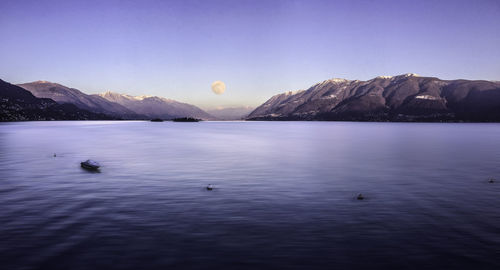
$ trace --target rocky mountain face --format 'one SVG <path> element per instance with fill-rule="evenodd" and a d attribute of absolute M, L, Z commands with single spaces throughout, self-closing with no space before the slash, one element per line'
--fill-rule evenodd
<path fill-rule="evenodd" d="M 88 95 L 77 89 L 71 88 L 55 83 L 44 81 L 37 81 L 29 83 L 21 84 L 17 85 L 31 92 L 35 96 L 41 98 L 49 98 L 61 104 L 73 104 L 79 108 L 97 113 L 101 113 L 126 119 L 143 119 L 147 116 L 140 115 L 129 109 L 119 104 L 107 100 L 98 95 Z"/>
<path fill-rule="evenodd" d="M 185 103 L 178 102 L 174 100 L 164 98 L 155 96 L 133 96 L 111 92 L 99 93 L 99 96 L 107 100 L 121 105 L 139 114 L 145 115 L 150 118 L 172 119 L 182 117 L 189 117 L 207 120 L 213 120 L 216 118 L 195 106 Z"/>
<path fill-rule="evenodd" d="M 29 120 L 33 121 L 38 120 L 87 120 L 110 119 L 117 119 L 107 115 L 90 112 L 79 108 L 72 104 L 59 104 L 53 100 L 48 98 L 38 98 L 28 91 L 18 86 L 0 80 L 0 121 L 24 121 Z"/>
<path fill-rule="evenodd" d="M 216 108 L 210 110 L 206 110 L 209 114 L 214 116 L 215 117 L 219 120 L 241 120 L 247 117 L 254 109 L 253 107 L 247 106 L 242 106 L 240 107 Z"/>
<path fill-rule="evenodd" d="M 415 74 L 406 74 L 398 76 L 382 76 L 366 81 L 338 79 L 327 80 L 313 86 L 306 90 L 282 93 L 274 96 L 253 111 L 246 119 L 252 120 L 334 120 L 357 121 L 500 121 L 500 82 L 460 80 L 442 80 L 432 77 L 421 77 Z"/>

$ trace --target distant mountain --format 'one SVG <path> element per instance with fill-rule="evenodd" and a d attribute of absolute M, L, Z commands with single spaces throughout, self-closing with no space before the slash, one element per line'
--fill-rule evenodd
<path fill-rule="evenodd" d="M 240 107 L 218 108 L 213 109 L 209 110 L 205 110 L 208 111 L 206 112 L 216 117 L 217 119 L 222 120 L 241 120 L 247 117 L 249 113 L 253 111 L 254 109 L 253 107 L 247 106 L 242 106 Z"/>
<path fill-rule="evenodd" d="M 139 115 L 133 111 L 119 104 L 107 100 L 98 95 L 89 95 L 84 93 L 77 89 L 71 88 L 55 83 L 44 81 L 37 81 L 29 83 L 19 84 L 19 86 L 29 91 L 38 98 L 49 98 L 61 104 L 73 104 L 80 108 L 97 113 L 102 113 L 126 119 L 145 119 L 144 115 Z"/>
<path fill-rule="evenodd" d="M 81 109 L 72 104 L 59 104 L 52 99 L 36 97 L 28 91 L 18 86 L 0 80 L 0 121 L 51 120 L 87 120 L 110 119 L 117 119 L 106 115 L 94 113 Z"/>
<path fill-rule="evenodd" d="M 139 114 L 145 115 L 151 118 L 172 119 L 182 117 L 189 117 L 207 120 L 214 120 L 214 117 L 194 105 L 178 102 L 174 100 L 164 98 L 155 96 L 133 96 L 111 92 L 110 91 L 98 95 L 107 100 L 121 105 Z"/>
<path fill-rule="evenodd" d="M 247 118 L 251 120 L 335 120 L 358 121 L 500 121 L 500 82 L 460 80 L 443 80 L 432 77 L 421 77 L 415 74 L 406 74 L 397 76 L 382 76 L 366 81 L 338 79 L 327 80 L 313 86 L 306 90 L 282 93 L 274 96 L 253 111 Z"/>

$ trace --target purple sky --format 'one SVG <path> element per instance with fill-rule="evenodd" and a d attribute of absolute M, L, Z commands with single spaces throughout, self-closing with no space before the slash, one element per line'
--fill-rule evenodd
<path fill-rule="evenodd" d="M 0 78 L 13 83 L 20 83 L 38 80 L 54 81 L 92 94 L 108 90 L 136 95 L 157 95 L 195 104 L 205 108 L 216 106 L 258 105 L 273 95 L 284 91 L 302 89 L 329 78 L 370 79 L 379 75 L 395 75 L 405 73 L 414 73 L 449 79 L 458 78 L 500 80 L 500 0 L 443 1 L 235 1 L 46 1 L 0 0 Z M 227 84 L 226 94 L 216 96 L 210 91 L 210 84 L 217 79 Z"/>

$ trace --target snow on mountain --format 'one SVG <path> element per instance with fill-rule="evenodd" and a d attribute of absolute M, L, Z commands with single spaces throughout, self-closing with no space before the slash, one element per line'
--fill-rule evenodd
<path fill-rule="evenodd" d="M 156 118 L 169 119 L 181 117 L 192 117 L 207 120 L 213 120 L 216 118 L 195 106 L 190 104 L 178 102 L 170 99 L 154 96 L 134 96 L 108 91 L 97 95 L 109 101 L 117 103 L 139 114 L 145 115 L 151 118 Z"/>
<path fill-rule="evenodd" d="M 500 121 L 500 83 L 488 81 L 442 80 L 432 77 L 422 77 L 413 73 L 394 76 L 380 76 L 367 81 L 336 79 L 330 79 L 314 85 L 305 91 L 287 92 L 273 96 L 263 104 L 255 109 L 247 118 L 254 120 L 342 120 L 365 121 Z"/>
<path fill-rule="evenodd" d="M 114 116 L 129 118 L 136 118 L 138 117 L 135 112 L 119 104 L 111 102 L 97 95 L 88 95 L 77 89 L 72 88 L 59 84 L 46 81 L 36 81 L 34 82 L 21 84 L 17 85 L 29 91 L 38 98 L 49 98 L 61 104 L 73 104 L 82 109 L 97 113 L 103 113 Z"/>

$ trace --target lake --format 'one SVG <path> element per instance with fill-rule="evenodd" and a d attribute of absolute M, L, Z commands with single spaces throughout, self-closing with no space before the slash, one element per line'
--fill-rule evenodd
<path fill-rule="evenodd" d="M 393 268 L 416 269 L 430 268 L 451 269 L 500 269 L 500 124 L 373 123 L 333 122 L 208 122 L 190 123 L 127 121 L 0 122 L 0 265 L 2 269 L 215 269 L 326 269 Z M 80 168 L 80 162 L 90 158 L 101 163 L 100 172 L 90 172 Z M 215 187 L 211 192 L 205 189 L 210 183 Z M 496 183 L 489 183 L 488 178 L 497 178 Z M 355 199 L 361 192 L 365 200 Z"/>

